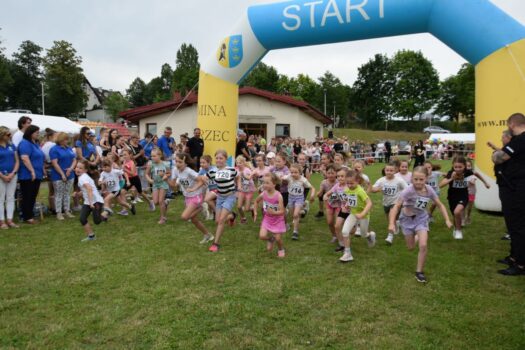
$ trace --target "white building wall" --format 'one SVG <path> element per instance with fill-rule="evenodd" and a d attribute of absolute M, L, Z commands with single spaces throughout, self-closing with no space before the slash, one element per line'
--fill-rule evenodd
<path fill-rule="evenodd" d="M 95 106 L 102 107 L 97 97 L 89 85 L 85 84 L 84 89 L 87 95 L 88 99 L 86 103 L 86 105 L 85 110 L 90 111 L 91 109 L 92 111 Z"/>
<path fill-rule="evenodd" d="M 197 126 L 197 105 L 193 105 L 193 106 L 182 109 L 175 113 L 171 111 L 167 112 L 140 120 L 139 127 L 139 134 L 142 139 L 147 130 L 146 125 L 156 123 L 157 125 L 157 136 L 162 136 L 165 127 L 170 126 L 173 130 L 173 136 L 177 142 L 179 142 L 181 134 L 188 133 L 192 137 L 194 128 Z"/>

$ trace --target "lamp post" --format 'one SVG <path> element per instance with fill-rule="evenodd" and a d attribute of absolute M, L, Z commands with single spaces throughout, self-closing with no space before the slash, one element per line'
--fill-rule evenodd
<path fill-rule="evenodd" d="M 327 112 L 327 89 L 324 89 L 324 113 L 326 116 Z"/>
<path fill-rule="evenodd" d="M 42 105 L 42 115 L 45 115 L 45 99 L 44 86 L 44 82 L 41 82 L 41 89 Z"/>

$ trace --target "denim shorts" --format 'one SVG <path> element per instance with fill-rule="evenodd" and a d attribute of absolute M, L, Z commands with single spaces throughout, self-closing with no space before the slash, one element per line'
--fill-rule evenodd
<path fill-rule="evenodd" d="M 216 213 L 219 213 L 224 209 L 230 212 L 232 212 L 235 206 L 237 197 L 236 198 L 236 193 L 234 193 L 227 196 L 223 196 L 219 195 L 217 196 L 216 207 Z"/>

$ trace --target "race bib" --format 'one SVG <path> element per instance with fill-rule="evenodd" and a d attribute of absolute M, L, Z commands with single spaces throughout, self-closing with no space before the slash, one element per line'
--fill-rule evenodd
<path fill-rule="evenodd" d="M 398 187 L 396 186 L 384 186 L 383 190 L 383 194 L 386 196 L 392 196 L 396 195 L 397 191 L 398 191 Z"/>
<path fill-rule="evenodd" d="M 455 180 L 454 179 L 452 188 L 467 188 L 468 186 L 468 182 L 465 180 Z"/>
<path fill-rule="evenodd" d="M 430 187 L 434 188 L 437 188 L 437 182 L 435 181 L 430 181 L 427 183 Z"/>
<path fill-rule="evenodd" d="M 189 180 L 185 179 L 181 179 L 180 181 L 179 179 L 179 183 L 182 188 L 187 188 L 191 185 L 190 184 Z"/>
<path fill-rule="evenodd" d="M 417 197 L 415 205 L 415 208 L 419 210 L 426 210 L 428 207 L 430 202 L 430 198 L 424 197 Z"/>
<path fill-rule="evenodd" d="M 265 201 L 263 203 L 263 209 L 265 212 L 269 210 L 270 209 L 276 211 L 278 210 L 278 205 L 272 204 Z"/>
<path fill-rule="evenodd" d="M 304 188 L 302 186 L 298 185 L 293 185 L 290 189 L 289 187 L 289 192 L 292 196 L 293 195 L 299 196 L 304 194 Z"/>
<path fill-rule="evenodd" d="M 216 179 L 229 180 L 231 179 L 231 173 L 228 171 L 218 171 L 216 174 Z"/>
<path fill-rule="evenodd" d="M 357 195 L 353 194 L 347 196 L 347 200 L 348 206 L 352 208 L 356 208 L 358 205 L 358 200 Z"/>

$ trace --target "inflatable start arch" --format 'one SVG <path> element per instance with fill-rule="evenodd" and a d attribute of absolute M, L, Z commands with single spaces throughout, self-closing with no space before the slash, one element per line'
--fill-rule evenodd
<path fill-rule="evenodd" d="M 198 122 L 206 141 L 206 152 L 212 154 L 218 149 L 226 149 L 229 154 L 234 154 L 237 128 L 238 84 L 270 50 L 294 47 L 428 32 L 434 35 L 476 67 L 476 102 L 477 170 L 492 181 L 492 189 L 480 188 L 476 204 L 479 209 L 499 212 L 500 206 L 493 174 L 490 151 L 485 142 L 499 140 L 501 132 L 506 128 L 506 118 L 516 112 L 525 112 L 525 27 L 493 4 L 488 0 L 294 0 L 249 7 L 246 13 L 228 37 L 221 42 L 218 49 L 203 66 L 200 75 Z"/>

